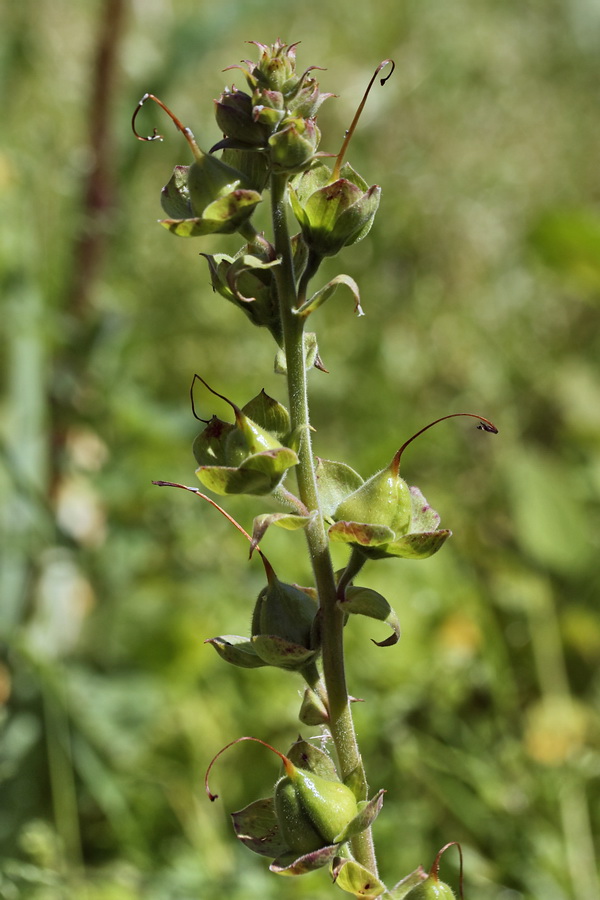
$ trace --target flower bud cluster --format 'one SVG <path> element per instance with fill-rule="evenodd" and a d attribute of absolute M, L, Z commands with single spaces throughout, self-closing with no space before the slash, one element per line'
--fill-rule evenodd
<path fill-rule="evenodd" d="M 212 149 L 262 150 L 267 154 L 273 171 L 293 173 L 302 171 L 310 166 L 314 158 L 321 136 L 315 120 L 318 109 L 325 99 L 333 95 L 320 92 L 318 83 L 310 74 L 311 68 L 300 75 L 296 72 L 296 44 L 287 45 L 279 40 L 271 46 L 255 43 L 261 52 L 257 63 L 247 60 L 239 66 L 245 76 L 250 93 L 243 92 L 236 87 L 226 88 L 215 102 L 216 120 L 225 137 Z"/>
<path fill-rule="evenodd" d="M 292 173 L 300 172 L 309 167 L 314 159 L 321 137 L 315 118 L 320 105 L 332 95 L 320 92 L 318 83 L 310 74 L 311 68 L 300 75 L 296 73 L 295 44 L 287 45 L 279 40 L 274 45 L 255 44 L 261 52 L 258 63 L 247 60 L 240 65 L 228 68 L 240 68 L 244 74 L 250 93 L 239 90 L 236 86 L 226 88 L 215 102 L 216 121 L 224 136 L 212 149 L 229 149 L 262 151 L 267 155 L 272 171 Z"/>

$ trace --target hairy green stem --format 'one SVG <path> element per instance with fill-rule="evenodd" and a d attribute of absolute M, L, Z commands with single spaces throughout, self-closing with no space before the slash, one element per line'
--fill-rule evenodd
<path fill-rule="evenodd" d="M 298 298 L 286 212 L 287 175 L 273 175 L 271 181 L 272 217 L 275 249 L 280 265 L 275 268 L 287 366 L 288 389 L 292 430 L 297 429 L 303 434 L 296 469 L 299 497 L 309 511 L 320 511 L 310 427 L 304 343 L 304 320 L 295 314 Z M 306 536 L 322 614 L 322 663 L 330 719 L 328 725 L 336 748 L 342 778 L 358 771 L 362 784 L 363 799 L 367 798 L 367 783 L 355 733 L 345 675 L 343 636 L 344 615 L 336 604 L 338 593 L 323 517 L 319 513 L 306 527 Z M 351 841 L 354 857 L 371 872 L 377 874 L 376 862 L 371 832 L 369 828 Z M 302 278 L 302 291 L 306 292 L 307 278 Z"/>

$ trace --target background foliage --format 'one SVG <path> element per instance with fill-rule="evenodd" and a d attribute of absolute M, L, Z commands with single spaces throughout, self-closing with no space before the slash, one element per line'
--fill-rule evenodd
<path fill-rule="evenodd" d="M 456 536 L 431 562 L 382 561 L 366 569 L 367 583 L 387 595 L 402 617 L 403 637 L 396 649 L 375 648 L 376 626 L 348 626 L 348 661 L 358 729 L 373 788 L 389 789 L 376 832 L 383 877 L 391 884 L 453 838 L 463 842 L 468 895 L 488 900 L 598 900 L 595 839 L 600 830 L 599 624 L 600 359 L 600 200 L 598 103 L 600 14 L 593 0 L 452 0 L 268 4 L 265 0 L 93 2 L 22 0 L 1 9 L 0 72 L 4 88 L 0 184 L 4 212 L 0 241 L 2 296 L 2 516 L 0 717 L 0 895 L 8 900 L 321 897 L 331 891 L 323 874 L 279 880 L 233 840 L 227 814 L 268 790 L 276 771 L 261 749 L 247 744 L 220 764 L 222 802 L 211 806 L 202 792 L 203 769 L 219 746 L 241 734 L 256 734 L 283 748 L 297 736 L 297 687 L 271 670 L 244 672 L 225 666 L 203 639 L 225 632 L 243 633 L 263 577 L 237 533 L 190 495 L 151 487 L 152 477 L 194 482 L 190 445 L 196 430 L 186 392 L 195 370 L 241 404 L 262 387 L 283 401 L 283 381 L 272 374 L 271 343 L 211 291 L 200 251 L 217 252 L 223 243 L 179 241 L 156 226 L 159 190 L 175 164 L 189 162 L 184 140 L 162 119 L 166 142 L 142 146 L 130 135 L 129 116 L 144 91 L 157 92 L 193 130 L 204 148 L 218 139 L 210 102 L 232 76 L 220 70 L 255 51 L 243 41 L 301 40 L 299 66 L 324 65 L 321 87 L 339 94 L 320 113 L 324 149 L 336 152 L 367 79 L 380 58 L 394 56 L 398 68 L 386 88 L 373 93 L 349 156 L 356 169 L 383 188 L 382 208 L 369 239 L 342 257 L 341 266 L 360 283 L 366 318 L 358 320 L 338 297 L 317 314 L 321 353 L 332 374 L 311 376 L 317 453 L 346 461 L 366 476 L 386 463 L 406 436 L 437 416 L 466 409 L 490 416 L 500 427 L 498 439 L 483 436 L 460 420 L 442 425 L 406 452 L 402 473 L 420 486 Z M 300 534 L 269 534 L 265 548 L 282 579 L 309 582 Z M 247 526 L 257 509 L 250 501 L 233 497 L 227 508 Z"/>

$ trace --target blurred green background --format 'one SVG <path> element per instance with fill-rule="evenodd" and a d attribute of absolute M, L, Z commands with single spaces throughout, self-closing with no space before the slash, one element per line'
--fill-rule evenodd
<path fill-rule="evenodd" d="M 336 152 L 375 64 L 390 55 L 398 68 L 386 86 L 373 92 L 348 157 L 368 182 L 382 185 L 382 207 L 369 238 L 327 265 L 326 277 L 344 271 L 359 281 L 366 317 L 357 320 L 341 293 L 314 317 L 328 374 L 311 374 L 316 451 L 369 474 L 386 463 L 405 438 L 435 417 L 463 409 L 491 417 L 501 429 L 498 438 L 481 434 L 464 419 L 442 424 L 410 448 L 403 460 L 404 477 L 420 486 L 455 535 L 438 556 L 426 562 L 383 561 L 367 566 L 362 581 L 386 594 L 404 626 L 399 646 L 380 649 L 368 639 L 386 634 L 375 623 L 352 621 L 347 630 L 349 680 L 359 734 L 372 785 L 389 791 L 375 830 L 383 879 L 392 884 L 454 839 L 465 851 L 467 896 L 487 900 L 598 900 L 597 839 L 600 828 L 599 662 L 600 300 L 600 8 L 594 0 L 381 0 L 377 3 L 154 0 L 22 0 L 1 7 L 2 122 L 0 149 L 2 328 L 1 489 L 2 497 L 0 716 L 0 898 L 67 900 L 318 898 L 334 895 L 324 872 L 296 879 L 279 878 L 234 840 L 227 813 L 269 792 L 278 767 L 262 748 L 246 744 L 223 758 L 214 778 L 222 800 L 210 805 L 203 792 L 203 771 L 218 748 L 241 734 L 256 734 L 284 749 L 297 736 L 300 681 L 267 669 L 246 672 L 226 666 L 203 640 L 221 633 L 244 633 L 264 575 L 237 532 L 191 495 L 150 485 L 157 478 L 194 483 L 188 386 L 195 371 L 241 405 L 261 388 L 285 401 L 284 381 L 272 373 L 273 342 L 212 291 L 200 252 L 234 252 L 236 240 L 181 241 L 158 227 L 159 192 L 175 164 L 191 161 L 184 139 L 154 107 L 140 116 L 142 131 L 159 124 L 165 143 L 141 145 L 130 133 L 130 115 L 144 91 L 156 92 L 190 126 L 205 149 L 218 139 L 211 102 L 239 74 L 221 71 L 256 52 L 245 41 L 300 40 L 299 69 L 322 65 L 321 88 L 338 94 L 320 112 L 324 151 Z M 269 533 L 262 544 L 282 579 L 309 584 L 302 534 Z M 225 505 L 246 527 L 268 504 L 233 497 Z M 457 866 L 445 856 L 444 876 L 456 885 Z"/>

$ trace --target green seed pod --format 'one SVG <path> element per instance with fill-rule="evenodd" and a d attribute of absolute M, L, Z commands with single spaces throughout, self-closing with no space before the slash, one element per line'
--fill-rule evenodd
<path fill-rule="evenodd" d="M 226 465 L 233 466 L 240 465 L 252 455 L 265 451 L 276 450 L 282 447 L 281 443 L 268 432 L 235 407 L 236 426 L 227 436 L 225 444 L 225 455 Z"/>
<path fill-rule="evenodd" d="M 182 124 L 167 106 L 152 94 L 145 94 L 135 111 L 132 122 L 133 130 L 138 139 L 148 141 L 163 139 L 155 130 L 152 136 L 144 137 L 135 130 L 135 120 L 143 104 L 149 99 L 155 101 L 169 116 L 186 138 L 195 160 L 191 166 L 177 166 L 170 180 L 161 193 L 161 204 L 169 217 L 160 223 L 177 235 L 186 237 L 220 233 L 230 234 L 248 228 L 248 221 L 261 197 L 251 186 L 243 173 L 200 149 L 190 129 Z"/>
<path fill-rule="evenodd" d="M 427 878 L 411 889 L 405 896 L 404 900 L 455 900 L 455 895 L 450 887 L 439 879 L 439 872 L 440 860 L 443 853 L 451 847 L 456 846 L 458 850 L 460 858 L 460 894 L 462 899 L 462 874 L 463 862 L 461 845 L 457 842 L 450 842 L 440 849 L 437 854 Z"/>
<path fill-rule="evenodd" d="M 479 419 L 478 429 L 497 434 L 497 428 L 485 418 L 469 413 L 458 413 L 441 417 L 418 431 L 400 447 L 388 467 L 370 478 L 339 502 L 332 514 L 335 523 L 328 529 L 331 540 L 341 541 L 356 547 L 367 556 L 374 559 L 392 556 L 411 558 L 426 558 L 436 552 L 451 533 L 447 530 L 438 530 L 439 516 L 430 506 L 417 488 L 408 486 L 399 474 L 400 462 L 403 452 L 417 437 L 440 421 L 458 416 L 467 416 Z"/>
<path fill-rule="evenodd" d="M 399 535 L 405 533 L 410 522 L 411 504 L 409 487 L 399 474 L 399 459 L 396 455 L 388 467 L 373 476 L 346 498 L 335 510 L 334 517 L 338 521 L 342 520 L 368 523 L 387 526 Z"/>
<path fill-rule="evenodd" d="M 314 773 L 292 767 L 289 777 L 294 786 L 300 801 L 315 828 L 323 838 L 325 844 L 333 844 L 336 838 L 357 814 L 357 800 L 351 789 L 341 782 L 330 781 Z"/>
<path fill-rule="evenodd" d="M 323 838 L 315 829 L 303 806 L 294 784 L 288 776 L 284 776 L 276 783 L 274 795 L 276 816 L 283 837 L 290 851 L 303 855 L 318 849 L 324 845 Z"/>
<path fill-rule="evenodd" d="M 195 374 L 193 384 L 198 379 L 214 394 L 227 402 L 233 409 L 235 416 L 235 424 L 224 423 L 216 417 L 206 422 L 206 427 L 194 441 L 193 451 L 199 467 L 195 472 L 204 485 L 217 493 L 244 493 L 260 495 L 272 492 L 282 480 L 286 471 L 298 461 L 295 451 L 282 444 L 273 433 L 254 421 L 234 403 L 208 386 L 200 376 Z M 263 410 L 268 422 L 281 423 L 285 409 L 265 395 L 264 401 L 260 395 L 251 402 L 257 411 Z"/>
<path fill-rule="evenodd" d="M 296 767 L 290 759 L 270 745 L 260 739 L 244 736 L 228 744 L 211 761 L 205 777 L 205 790 L 212 801 L 218 797 L 210 792 L 208 780 L 211 769 L 218 756 L 232 745 L 247 740 L 256 741 L 276 753 L 283 762 L 285 773 L 276 783 L 274 791 L 274 803 L 278 826 L 291 852 L 305 854 L 333 844 L 351 822 L 358 814 L 357 800 L 352 790 L 340 781 L 333 781 L 311 771 Z"/>
<path fill-rule="evenodd" d="M 449 886 L 430 875 L 425 881 L 411 889 L 403 900 L 455 900 L 455 894 Z"/>
<path fill-rule="evenodd" d="M 268 577 L 268 584 L 259 594 L 252 618 L 252 636 L 263 635 L 274 635 L 308 648 L 311 640 L 311 631 L 317 608 L 315 600 L 305 591 L 293 585 L 281 582 L 263 557 Z"/>

